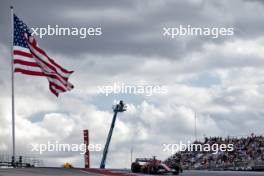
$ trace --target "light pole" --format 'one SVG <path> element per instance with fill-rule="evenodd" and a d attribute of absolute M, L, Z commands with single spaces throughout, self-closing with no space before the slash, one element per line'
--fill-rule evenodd
<path fill-rule="evenodd" d="M 197 119 L 196 110 L 194 113 L 195 122 L 194 125 L 194 129 L 195 141 L 197 141 Z"/>
<path fill-rule="evenodd" d="M 133 158 L 133 148 L 131 148 L 130 153 L 130 163 L 132 166 Z"/>
<path fill-rule="evenodd" d="M 105 164 L 107 156 L 108 150 L 112 135 L 115 124 L 116 119 L 118 112 L 122 112 L 126 111 L 126 107 L 122 100 L 120 100 L 119 104 L 114 105 L 113 107 L 113 111 L 114 113 L 110 129 L 108 135 L 106 143 L 104 149 L 102 158 L 100 166 L 101 169 L 104 169 L 105 168 Z"/>

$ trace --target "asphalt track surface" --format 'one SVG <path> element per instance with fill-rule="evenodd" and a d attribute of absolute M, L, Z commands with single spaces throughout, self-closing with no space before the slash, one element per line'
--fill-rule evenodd
<path fill-rule="evenodd" d="M 14 168 L 16 169 L 11 168 L 7 168 L 5 169 L 0 169 L 0 176 L 90 176 L 95 176 L 108 175 L 107 173 L 103 174 L 100 174 L 91 172 L 83 171 L 79 169 L 72 169 L 52 168 Z M 264 176 L 264 172 L 243 172 L 223 171 L 185 171 L 179 176 Z M 128 176 L 131 174 L 127 173 L 119 173 L 113 172 L 115 173 L 111 174 L 112 176 L 116 175 L 117 176 L 123 175 Z M 139 174 L 139 176 L 146 176 L 143 174 Z"/>

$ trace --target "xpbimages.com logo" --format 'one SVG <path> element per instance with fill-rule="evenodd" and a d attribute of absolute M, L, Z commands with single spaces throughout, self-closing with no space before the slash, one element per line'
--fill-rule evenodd
<path fill-rule="evenodd" d="M 102 33 L 102 28 L 100 27 L 90 27 L 88 28 L 84 27 L 78 28 L 80 27 L 60 27 L 57 25 L 53 26 L 49 25 L 46 26 L 48 27 L 32 28 L 31 27 L 32 33 L 32 35 L 37 36 L 38 36 L 41 38 L 44 36 L 74 36 L 84 39 L 88 37 L 96 36 L 100 36 L 104 33 Z"/>

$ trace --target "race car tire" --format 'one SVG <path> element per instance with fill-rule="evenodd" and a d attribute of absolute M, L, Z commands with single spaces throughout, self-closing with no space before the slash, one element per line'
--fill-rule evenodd
<path fill-rule="evenodd" d="M 141 168 L 140 164 L 135 162 L 133 162 L 131 166 L 131 171 L 134 173 L 139 173 Z"/>

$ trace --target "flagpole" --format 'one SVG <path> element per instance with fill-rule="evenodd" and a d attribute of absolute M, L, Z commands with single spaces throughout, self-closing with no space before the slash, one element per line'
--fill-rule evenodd
<path fill-rule="evenodd" d="M 13 59 L 14 61 L 13 54 L 13 48 L 14 32 L 14 13 L 13 6 L 10 6 L 11 18 L 11 79 L 12 89 L 11 87 L 12 93 L 12 163 L 14 167 L 15 162 L 15 158 L 16 154 L 15 149 L 15 110 L 14 93 L 14 68 Z"/>

